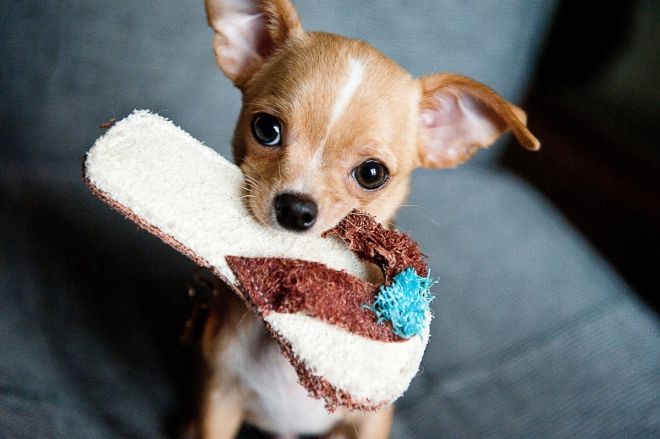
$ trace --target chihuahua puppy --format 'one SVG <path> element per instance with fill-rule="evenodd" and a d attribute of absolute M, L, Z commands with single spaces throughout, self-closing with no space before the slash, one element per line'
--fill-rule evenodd
<path fill-rule="evenodd" d="M 416 78 L 366 43 L 332 34 L 303 31 L 295 7 L 287 0 L 206 0 L 207 19 L 214 32 L 213 46 L 218 66 L 242 93 L 243 103 L 233 139 L 234 158 L 246 176 L 246 204 L 256 219 L 266 225 L 296 233 L 321 233 L 335 225 L 354 208 L 369 213 L 385 224 L 390 222 L 408 194 L 411 174 L 416 167 L 452 168 L 472 157 L 478 149 L 491 145 L 509 128 L 524 147 L 535 151 L 541 145 L 526 127 L 526 114 L 477 81 L 454 74 L 442 73 Z M 202 337 L 202 349 L 208 368 L 197 431 L 201 437 L 218 439 L 233 438 L 244 420 L 266 431 L 290 437 L 300 434 L 327 434 L 333 437 L 388 438 L 393 412 L 392 406 L 373 413 L 326 412 L 321 401 L 309 397 L 294 372 L 255 317 L 251 316 L 233 293 L 219 294 L 209 313 Z"/>

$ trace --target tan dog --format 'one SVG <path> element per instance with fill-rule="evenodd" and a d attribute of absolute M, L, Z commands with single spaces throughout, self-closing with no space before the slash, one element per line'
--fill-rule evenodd
<path fill-rule="evenodd" d="M 364 42 L 326 33 L 303 31 L 293 5 L 287 0 L 206 0 L 208 20 L 215 33 L 213 45 L 218 65 L 243 93 L 243 105 L 232 142 L 235 158 L 245 175 L 248 186 L 245 199 L 253 215 L 263 223 L 301 233 L 320 233 L 333 226 L 354 208 L 370 213 L 383 223 L 391 221 L 409 192 L 410 173 L 417 167 L 451 168 L 469 159 L 478 149 L 490 145 L 509 128 L 524 147 L 535 151 L 541 144 L 525 127 L 526 114 L 480 83 L 455 74 L 435 74 L 417 79 Z M 225 294 L 213 306 L 203 335 L 203 351 L 209 367 L 198 430 L 202 438 L 233 438 L 243 421 L 282 435 L 330 433 L 337 437 L 384 438 L 389 436 L 393 407 L 367 414 L 340 412 L 326 414 L 321 401 L 311 399 L 299 383 L 293 370 L 255 318 L 250 316 L 233 294 Z"/>

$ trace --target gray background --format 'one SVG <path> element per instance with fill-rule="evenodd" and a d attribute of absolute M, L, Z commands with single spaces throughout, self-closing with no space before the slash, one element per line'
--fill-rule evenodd
<path fill-rule="evenodd" d="M 121 118 L 135 108 L 147 108 L 164 115 L 226 156 L 241 99 L 215 66 L 201 1 L 77 1 L 4 1 L 0 27 L 0 272 L 0 436 L 15 437 L 160 437 L 190 409 L 192 355 L 177 343 L 190 307 L 184 291 L 194 266 L 183 257 L 110 211 L 84 189 L 79 178 L 82 155 L 102 132 L 96 125 L 112 117 Z M 648 437 L 660 434 L 660 347 L 657 321 L 619 278 L 540 194 L 493 162 L 501 144 L 455 171 L 418 171 L 410 201 L 402 210 L 398 223 L 422 243 L 437 283 L 432 339 L 420 373 L 398 407 L 393 436 L 397 438 L 466 437 Z M 305 28 L 335 32 L 367 40 L 417 75 L 437 71 L 456 71 L 483 81 L 513 101 L 519 101 L 532 78 L 534 64 L 556 4 L 550 0 L 458 1 L 297 1 Z"/>

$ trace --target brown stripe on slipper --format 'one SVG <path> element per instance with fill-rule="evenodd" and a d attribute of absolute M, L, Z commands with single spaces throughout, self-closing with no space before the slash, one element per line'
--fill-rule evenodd
<path fill-rule="evenodd" d="M 372 303 L 379 286 L 362 280 L 345 272 L 331 269 L 320 263 L 291 259 L 269 258 L 252 258 L 228 256 L 227 261 L 243 288 L 247 296 L 264 316 L 270 312 L 291 313 L 300 312 L 341 327 L 353 333 L 376 340 L 391 342 L 405 340 L 393 333 L 390 322 L 378 323 L 376 315 L 366 306 Z"/>

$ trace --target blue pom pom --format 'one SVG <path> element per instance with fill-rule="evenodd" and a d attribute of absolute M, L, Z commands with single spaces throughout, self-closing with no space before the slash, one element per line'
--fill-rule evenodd
<path fill-rule="evenodd" d="M 430 287 L 435 283 L 429 276 L 419 276 L 413 268 L 407 268 L 394 276 L 390 285 L 382 285 L 372 305 L 364 305 L 376 314 L 379 324 L 389 320 L 392 324 L 394 333 L 403 338 L 409 338 L 420 333 L 425 326 L 430 315 L 430 304 L 434 297 L 429 291 Z"/>

